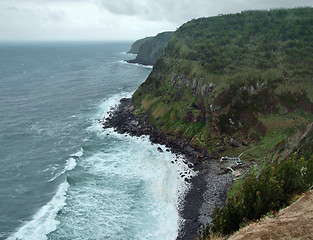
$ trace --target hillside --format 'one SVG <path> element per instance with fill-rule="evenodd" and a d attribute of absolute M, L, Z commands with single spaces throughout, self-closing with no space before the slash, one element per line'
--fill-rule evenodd
<path fill-rule="evenodd" d="M 296 8 L 265 11 L 248 11 L 240 13 L 193 20 L 183 25 L 175 32 L 157 60 L 149 77 L 137 90 L 130 99 L 122 99 L 120 105 L 105 119 L 104 128 L 113 127 L 119 132 L 136 136 L 149 135 L 151 142 L 166 145 L 174 153 L 181 153 L 185 155 L 189 167 L 199 171 L 199 175 L 191 179 L 186 178 L 185 173 L 180 174 L 187 182 L 191 182 L 192 186 L 185 199 L 182 215 L 187 224 L 180 230 L 178 239 L 194 239 L 201 225 L 207 225 L 202 232 L 203 239 L 207 239 L 211 233 L 227 235 L 239 229 L 241 225 L 260 218 L 270 211 L 276 211 L 289 204 L 294 195 L 302 193 L 313 185 L 313 158 L 312 147 L 313 125 L 313 59 L 313 8 Z M 233 160 L 226 163 L 213 160 L 222 157 L 239 155 L 242 162 Z M 236 180 L 231 188 L 227 191 L 233 180 Z M 223 208 L 214 210 L 218 206 Z M 233 174 L 228 174 L 229 169 Z"/>
<path fill-rule="evenodd" d="M 154 65 L 156 61 L 159 57 L 173 34 L 173 32 L 162 32 L 164 33 L 160 33 L 153 37 L 149 37 L 142 39 L 138 40 L 134 43 L 133 44 L 129 52 L 130 53 L 138 54 L 134 60 L 128 60 L 129 63 L 137 63 L 145 65 Z"/>
<path fill-rule="evenodd" d="M 145 37 L 147 38 L 140 39 L 136 41 L 132 44 L 131 48 L 128 52 L 128 53 L 133 54 L 138 54 L 140 46 L 145 42 L 150 40 L 148 39 L 154 38 L 152 37 Z"/>
<path fill-rule="evenodd" d="M 156 63 L 152 72 L 148 78 L 133 95 L 134 112 L 137 116 L 147 119 L 149 124 L 169 136 L 178 136 L 188 140 L 191 147 L 207 151 L 214 156 L 235 155 L 244 152 L 242 158 L 246 161 L 257 161 L 272 157 L 278 150 L 279 146 L 313 121 L 313 83 L 312 79 L 313 71 L 312 67 L 313 51 L 313 8 L 298 8 L 288 10 L 280 9 L 268 11 L 247 11 L 241 13 L 193 20 L 181 26 L 174 34 Z"/>
<path fill-rule="evenodd" d="M 256 223 L 254 223 L 240 230 L 235 234 L 229 238 L 229 240 L 250 239 L 256 239 L 254 240 L 263 239 L 286 239 L 284 240 L 293 239 L 312 239 L 313 234 L 313 230 L 311 226 L 313 219 L 313 194 L 312 190 L 305 195 L 296 202 L 279 212 L 276 216 L 272 217 L 267 217 Z"/>

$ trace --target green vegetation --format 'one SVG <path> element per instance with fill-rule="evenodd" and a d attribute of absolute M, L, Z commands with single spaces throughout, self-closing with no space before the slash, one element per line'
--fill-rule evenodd
<path fill-rule="evenodd" d="M 261 174 L 257 177 L 253 172 L 243 181 L 236 187 L 237 191 L 228 196 L 226 206 L 222 209 L 217 208 L 213 214 L 212 225 L 207 226 L 207 228 L 203 233 L 201 239 L 209 238 L 209 234 L 227 235 L 237 230 L 242 226 L 251 221 L 257 220 L 268 213 L 277 211 L 282 207 L 287 205 L 293 200 L 294 196 L 302 193 L 310 188 L 313 183 L 313 155 L 308 159 L 300 158 L 294 155 L 283 161 L 271 164 L 266 164 L 263 168 Z"/>
<path fill-rule="evenodd" d="M 295 9 L 280 9 L 268 11 L 247 11 L 241 13 L 193 20 L 181 26 L 174 34 L 156 63 L 152 72 L 145 83 L 140 86 L 133 96 L 137 116 L 147 115 L 150 123 L 167 134 L 187 138 L 193 147 L 209 151 L 216 154 L 238 154 L 245 151 L 247 160 L 259 160 L 273 156 L 278 145 L 286 142 L 289 137 L 308 124 L 313 118 L 313 70 L 312 66 L 313 52 L 313 8 L 297 8 Z M 228 143 L 232 137 L 239 143 L 246 141 L 250 146 L 231 147 Z"/>
<path fill-rule="evenodd" d="M 181 26 L 174 34 L 154 66 L 152 73 L 133 95 L 133 100 L 136 116 L 147 118 L 149 123 L 168 135 L 179 136 L 189 140 L 192 147 L 204 150 L 216 155 L 238 155 L 243 152 L 241 159 L 245 162 L 252 161 L 257 162 L 261 170 L 250 171 L 246 178 L 236 182 L 229 192 L 225 208 L 216 210 L 213 216 L 213 224 L 204 231 L 203 239 L 207 238 L 210 231 L 218 235 L 229 234 L 250 221 L 255 220 L 271 211 L 276 211 L 290 202 L 294 196 L 308 189 L 313 183 L 313 151 L 312 147 L 313 125 L 313 67 L 313 8 L 297 8 L 295 9 L 279 9 L 268 11 L 246 11 L 241 13 L 193 20 Z M 237 142 L 236 147 L 229 142 Z M 298 155 L 290 155 L 296 151 Z"/>
<path fill-rule="evenodd" d="M 260 173 L 254 168 L 246 178 L 235 181 L 232 187 L 228 190 L 226 206 L 222 209 L 216 209 L 212 217 L 212 224 L 206 227 L 199 239 L 214 239 L 214 235 L 221 236 L 230 234 L 237 230 L 241 227 L 266 215 L 269 215 L 276 212 L 281 208 L 288 205 L 294 201 L 295 197 L 313 187 L 313 149 L 312 145 L 313 133 L 313 127 L 310 127 L 306 132 L 300 143 L 292 154 L 284 160 L 277 160 L 273 162 L 268 161 L 264 163 Z"/>
<path fill-rule="evenodd" d="M 138 63 L 146 65 L 154 65 L 156 61 L 159 57 L 173 34 L 173 32 L 164 32 L 158 34 L 154 37 L 149 37 L 142 39 L 136 41 L 132 46 L 129 52 L 129 53 L 133 53 L 137 54 L 137 56 L 135 60 L 130 60 L 130 62 Z"/>
<path fill-rule="evenodd" d="M 147 41 L 152 38 L 154 37 L 145 37 L 147 38 L 140 39 L 136 41 L 132 44 L 131 49 L 127 52 L 133 54 L 138 54 L 139 49 L 142 44 L 146 41 Z"/>

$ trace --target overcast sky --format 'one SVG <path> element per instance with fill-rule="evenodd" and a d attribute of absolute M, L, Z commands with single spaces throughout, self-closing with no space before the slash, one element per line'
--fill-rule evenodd
<path fill-rule="evenodd" d="M 151 36 L 163 31 L 176 30 L 181 24 L 194 18 L 212 16 L 228 13 L 235 13 L 244 10 L 259 9 L 288 8 L 302 6 L 313 6 L 313 0 L 0 0 L 0 40 L 134 40 L 147 36 Z"/>

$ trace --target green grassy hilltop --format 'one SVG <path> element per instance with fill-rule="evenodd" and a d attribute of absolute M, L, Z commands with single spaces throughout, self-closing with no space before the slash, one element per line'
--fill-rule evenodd
<path fill-rule="evenodd" d="M 136 115 L 147 117 L 149 123 L 168 135 L 179 136 L 189 140 L 192 147 L 205 150 L 216 155 L 234 155 L 244 152 L 243 158 L 250 160 L 258 160 L 268 156 L 277 156 L 286 145 L 289 138 L 304 131 L 313 118 L 313 8 L 297 8 L 295 9 L 280 9 L 268 11 L 247 11 L 240 13 L 193 20 L 181 26 L 174 34 L 154 66 L 152 73 L 133 95 L 133 99 Z"/>

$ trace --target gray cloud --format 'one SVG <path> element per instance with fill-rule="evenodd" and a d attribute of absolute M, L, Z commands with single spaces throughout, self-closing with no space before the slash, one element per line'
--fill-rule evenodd
<path fill-rule="evenodd" d="M 18 8 L 14 6 L 10 6 L 6 8 L 8 9 L 6 10 L 13 11 L 18 11 Z"/>
<path fill-rule="evenodd" d="M 174 30 L 185 22 L 195 18 L 213 16 L 215 15 L 239 12 L 244 10 L 282 8 L 288 8 L 302 6 L 313 6 L 313 0 L 0 0 L 0 40 L 110 40 L 134 39 L 156 34 L 163 31 Z"/>
<path fill-rule="evenodd" d="M 313 6 L 313 0 L 157 0 L 153 1 L 149 0 L 116 0 L 112 1 L 106 0 L 99 0 L 103 8 L 115 14 L 126 15 L 136 15 L 143 19 L 156 21 L 157 20 L 165 20 L 181 24 L 181 23 L 191 19 L 206 16 L 211 16 L 219 14 L 232 13 L 239 12 L 244 10 L 261 9 L 284 8 L 288 8 L 302 6 Z"/>

